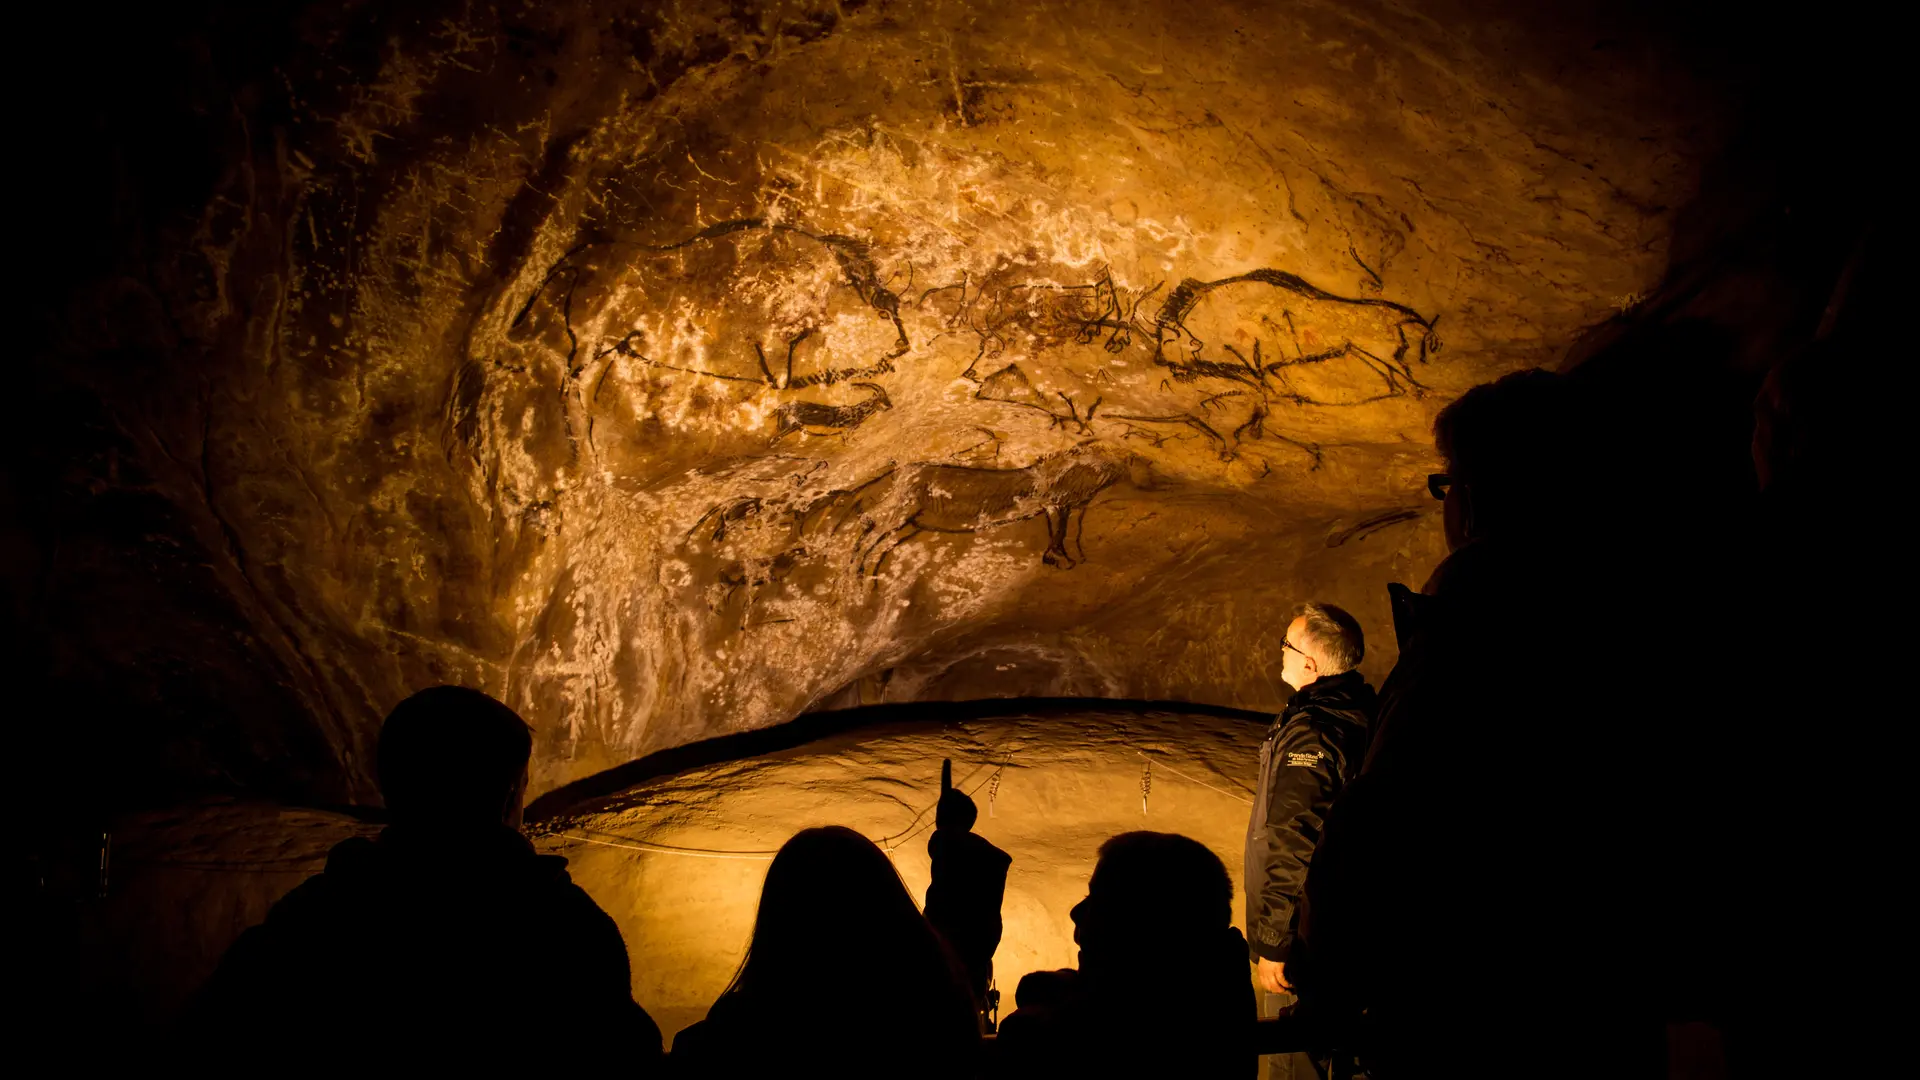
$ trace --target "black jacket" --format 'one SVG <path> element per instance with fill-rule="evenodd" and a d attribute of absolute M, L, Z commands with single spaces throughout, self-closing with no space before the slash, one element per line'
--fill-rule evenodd
<path fill-rule="evenodd" d="M 1102 966 L 1081 951 L 1082 969 L 1032 973 L 1021 980 L 1016 993 L 1017 1010 L 1004 1020 L 997 1042 L 994 1075 L 1002 1080 L 1051 1080 L 1058 1077 L 1139 1078 L 1179 1077 L 1200 1080 L 1250 1080 L 1260 1069 L 1251 1038 L 1258 1013 L 1247 975 L 1245 942 L 1232 927 L 1220 927 L 1188 940 L 1148 943 Z"/>
<path fill-rule="evenodd" d="M 197 1060 L 215 1073 L 258 1071 L 263 1060 L 297 1074 L 411 1068 L 450 1072 L 551 1063 L 553 1017 L 578 1025 L 598 1054 L 644 1076 L 658 1073 L 661 1032 L 631 996 L 628 955 L 618 926 L 568 875 L 566 858 L 538 855 L 522 834 L 499 826 L 459 832 L 394 825 L 375 840 L 351 838 L 332 849 L 325 869 L 286 895 L 230 948 L 185 1023 Z"/>
<path fill-rule="evenodd" d="M 1668 753 L 1671 708 L 1659 700 L 1622 697 L 1616 668 L 1631 656 L 1638 589 L 1578 536 L 1555 543 L 1526 538 L 1475 541 L 1446 559 L 1420 597 L 1396 596 L 1403 649 L 1382 689 L 1372 742 L 1360 770 L 1327 817 L 1306 890 L 1289 976 L 1304 998 L 1336 1014 L 1366 1014 L 1365 1054 L 1375 1076 L 1428 1076 L 1457 1068 L 1457 1046 L 1501 1043 L 1510 1062 L 1562 1061 L 1565 1076 L 1660 1075 L 1662 1027 L 1657 1012 L 1657 944 L 1642 931 L 1644 912 L 1672 882 L 1659 857 L 1667 822 L 1653 788 Z M 1621 742 L 1623 700 L 1656 736 L 1646 748 Z"/>
<path fill-rule="evenodd" d="M 1274 961 L 1288 960 L 1308 867 L 1333 800 L 1359 769 L 1376 703 L 1373 690 L 1356 670 L 1318 679 L 1293 695 L 1269 730 L 1261 749 L 1259 786 L 1248 830 L 1245 857 L 1246 928 L 1249 946 L 1255 956 Z"/>

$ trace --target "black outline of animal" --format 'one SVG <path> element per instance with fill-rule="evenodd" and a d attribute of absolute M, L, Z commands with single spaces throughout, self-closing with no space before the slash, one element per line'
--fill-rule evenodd
<path fill-rule="evenodd" d="M 871 241 L 836 233 L 816 233 L 795 225 L 759 217 L 720 221 L 680 240 L 660 245 L 613 239 L 586 240 L 567 250 L 545 271 L 535 289 L 516 307 L 508 324 L 509 334 L 518 332 L 559 279 L 566 278 L 556 302 L 567 343 L 563 367 L 561 418 L 572 455 L 577 456 L 579 439 L 570 400 L 578 400 L 585 414 L 584 440 L 594 449 L 595 409 L 600 390 L 621 356 L 652 367 L 720 380 L 763 384 L 776 390 L 791 390 L 889 374 L 896 370 L 894 361 L 913 349 L 900 313 L 900 297 L 881 280 Z M 582 341 L 574 325 L 574 298 L 584 276 L 597 269 L 582 262 L 586 253 L 632 250 L 652 255 L 664 254 L 752 229 L 802 237 L 828 248 L 842 277 L 835 287 L 851 289 L 860 303 L 891 323 L 897 335 L 890 350 L 868 366 L 825 369 L 796 377 L 793 370 L 796 349 L 819 330 L 811 325 L 787 340 L 784 377 L 775 375 L 760 341 L 750 341 L 758 376 L 675 365 L 649 357 L 634 343 L 643 336 L 636 328 L 581 358 Z M 486 391 L 487 371 L 481 358 L 470 357 L 454 379 L 453 390 L 443 408 L 449 432 L 464 442 L 478 464 L 477 436 L 480 398 Z M 593 363 L 603 364 L 590 392 L 581 398 L 582 387 Z M 523 371 L 494 359 L 491 366 Z M 629 267 L 619 265 L 613 272 L 624 273 Z"/>
<path fill-rule="evenodd" d="M 797 431 L 807 435 L 844 433 L 860 426 L 875 414 L 892 408 L 892 403 L 884 388 L 875 383 L 863 381 L 849 384 L 873 392 L 866 399 L 847 405 L 836 405 L 807 401 L 795 401 L 781 404 L 776 409 L 776 431 L 771 441 L 775 443 Z M 835 432 L 819 433 L 806 430 L 811 427 L 832 428 Z"/>
<path fill-rule="evenodd" d="M 744 587 L 747 602 L 741 611 L 739 629 L 743 630 L 760 589 L 784 581 L 811 552 L 803 537 L 811 513 L 832 500 L 832 495 L 796 506 L 747 495 L 710 507 L 682 537 L 682 546 L 694 543 L 697 538 L 715 554 L 733 530 L 751 518 L 764 516 L 785 522 L 771 528 L 785 531 L 787 544 L 769 556 L 742 555 L 719 562 L 712 582 L 724 589 L 721 604 L 731 603 Z M 721 606 L 710 603 L 709 609 L 718 612 Z"/>
<path fill-rule="evenodd" d="M 1017 469 L 997 469 L 933 462 L 913 463 L 889 470 L 848 493 L 846 509 L 832 531 L 838 532 L 857 516 L 864 524 L 855 542 L 855 567 L 868 577 L 878 577 L 889 554 L 901 544 L 923 531 L 967 535 L 1045 515 L 1050 539 L 1041 561 L 1067 570 L 1086 559 L 1081 539 L 1086 509 L 1101 491 L 1148 468 L 1146 459 L 1132 452 L 1087 442 Z"/>
<path fill-rule="evenodd" d="M 1204 377 L 1232 379 L 1267 392 L 1266 379 L 1289 368 L 1354 356 L 1384 381 L 1385 391 L 1357 402 L 1320 402 L 1280 389 L 1277 395 L 1301 404 L 1328 406 L 1365 404 L 1407 394 L 1420 398 L 1428 388 L 1413 374 L 1413 363 L 1426 364 L 1431 353 L 1440 351 L 1441 343 L 1436 330 L 1437 316 L 1431 320 L 1406 305 L 1378 298 L 1352 298 L 1328 292 L 1289 272 L 1265 268 L 1209 282 L 1185 278 L 1167 297 L 1153 319 L 1156 337 L 1152 362 L 1171 371 L 1175 379 L 1185 382 Z M 1264 363 L 1256 340 L 1251 361 L 1229 345 L 1221 345 L 1235 360 L 1177 359 L 1166 356 L 1169 332 L 1195 352 L 1207 343 L 1188 328 L 1185 321 L 1204 297 L 1218 289 L 1246 283 L 1259 283 L 1312 300 L 1336 304 L 1381 309 L 1392 314 L 1389 319 L 1397 342 L 1389 360 L 1348 339 L 1336 347 Z M 1418 332 L 1410 336 L 1407 328 L 1416 327 Z"/>
<path fill-rule="evenodd" d="M 1390 526 L 1419 519 L 1426 515 L 1423 508 L 1403 508 L 1383 512 L 1330 535 L 1325 543 L 1327 548 L 1337 548 L 1350 541 L 1363 540 L 1375 533 Z"/>
<path fill-rule="evenodd" d="M 861 303 L 891 323 L 897 334 L 892 349 L 871 366 L 860 368 L 828 369 L 798 378 L 793 375 L 794 352 L 799 344 L 816 333 L 819 327 L 806 327 L 787 341 L 785 377 L 776 377 L 759 342 L 751 342 L 760 377 L 684 367 L 646 357 L 631 345 L 639 331 L 631 331 L 593 356 L 596 361 L 616 352 L 659 368 L 731 381 L 762 382 L 776 389 L 795 389 L 816 385 L 828 385 L 851 378 L 895 371 L 893 362 L 913 348 L 900 313 L 900 298 L 880 281 L 871 242 L 837 233 L 815 233 L 794 225 L 757 218 L 719 221 L 682 240 L 658 246 L 627 241 L 586 242 L 567 251 L 547 272 L 540 285 L 516 313 L 511 325 L 518 327 L 554 280 L 564 272 L 571 275 L 561 311 L 571 346 L 568 359 L 569 374 L 578 374 L 573 358 L 579 344 L 571 323 L 571 298 L 582 271 L 572 261 L 593 247 L 632 248 L 651 254 L 665 254 L 736 233 L 757 230 L 803 237 L 827 247 L 843 277 L 840 286 L 851 289 Z"/>

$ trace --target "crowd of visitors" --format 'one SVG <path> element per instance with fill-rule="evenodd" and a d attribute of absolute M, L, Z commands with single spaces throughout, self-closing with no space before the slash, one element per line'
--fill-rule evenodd
<path fill-rule="evenodd" d="M 1019 978 L 1014 1009 L 993 1033 L 990 991 L 1008 858 L 972 831 L 978 810 L 943 778 L 924 915 L 880 849 L 845 827 L 804 829 L 770 863 L 745 961 L 709 1013 L 663 1051 L 661 1033 L 630 995 L 628 955 L 616 925 L 568 878 L 564 859 L 537 854 L 518 829 L 531 743 L 522 719 L 484 693 L 445 686 L 420 692 L 393 710 L 380 737 L 379 777 L 393 823 L 375 840 L 350 840 L 231 949 L 190 1015 L 235 1072 L 267 1054 L 326 1069 L 375 1062 L 496 1068 L 543 1060 L 551 1018 L 591 1031 L 625 1073 L 680 1076 L 1205 1077 L 1512 1075 L 1665 1076 L 1686 1028 L 1708 1025 L 1721 1075 L 1761 1073 L 1760 965 L 1793 966 L 1765 927 L 1771 886 L 1753 832 L 1804 840 L 1803 822 L 1756 826 L 1758 752 L 1808 696 L 1762 671 L 1758 605 L 1738 585 L 1818 541 L 1768 524 L 1821 490 L 1807 423 L 1764 396 L 1753 466 L 1766 486 L 1746 522 L 1775 545 L 1722 548 L 1740 511 L 1700 506 L 1699 456 L 1667 452 L 1692 433 L 1646 426 L 1621 450 L 1605 386 L 1531 370 L 1473 389 L 1439 415 L 1435 440 L 1446 471 L 1432 475 L 1451 553 L 1420 591 L 1393 590 L 1398 662 L 1377 695 L 1358 673 L 1366 638 L 1354 617 L 1328 602 L 1305 603 L 1281 628 L 1282 677 L 1296 690 L 1265 739 L 1243 866 L 1244 936 L 1233 925 L 1234 878 L 1214 853 L 1186 836 L 1136 831 L 1108 839 L 1073 917 L 1080 966 Z M 1812 574 L 1774 568 L 1809 603 L 1820 595 Z M 1723 673 L 1717 691 L 1691 675 L 1704 662 Z M 1750 940 L 1769 944 L 1760 960 L 1739 959 Z"/>

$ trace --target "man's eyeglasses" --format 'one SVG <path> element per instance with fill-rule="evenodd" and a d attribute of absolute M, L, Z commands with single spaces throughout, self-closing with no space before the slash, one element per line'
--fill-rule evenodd
<path fill-rule="evenodd" d="M 1448 473 L 1435 473 L 1428 476 L 1427 485 L 1430 495 L 1437 500 L 1444 500 L 1450 487 L 1453 483 L 1453 478 Z"/>
<path fill-rule="evenodd" d="M 1303 657 L 1309 656 L 1305 652 L 1294 645 L 1283 636 L 1280 645 L 1283 651 L 1287 649 L 1291 649 L 1296 652 L 1300 652 Z"/>

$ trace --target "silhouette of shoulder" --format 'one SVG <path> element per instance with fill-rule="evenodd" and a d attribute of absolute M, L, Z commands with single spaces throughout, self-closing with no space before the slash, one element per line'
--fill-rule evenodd
<path fill-rule="evenodd" d="M 619 1043 L 622 1060 L 654 1061 L 660 1054 L 660 1032 L 632 998 L 628 956 L 618 926 L 570 877 L 562 857 L 537 855 L 525 838 L 510 830 L 461 838 L 440 849 L 427 837 L 392 828 L 378 840 L 352 839 L 335 846 L 324 871 L 294 889 L 234 944 L 202 995 L 200 1038 L 219 1038 L 210 1025 L 251 1033 L 242 1039 L 260 1048 L 304 1042 L 321 1029 L 336 1032 L 326 1054 L 344 1062 L 386 1044 L 443 1047 L 442 1057 L 534 1054 L 537 1040 L 523 1025 L 529 1001 L 552 1006 Z"/>

